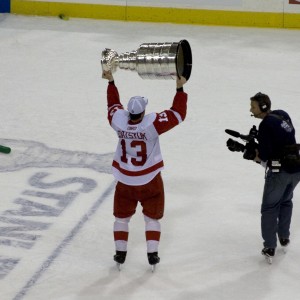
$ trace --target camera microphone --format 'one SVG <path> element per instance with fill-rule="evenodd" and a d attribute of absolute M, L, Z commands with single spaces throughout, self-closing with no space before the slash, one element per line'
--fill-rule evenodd
<path fill-rule="evenodd" d="M 240 137 L 240 133 L 239 133 L 236 131 L 228 129 L 225 129 L 225 132 L 230 135 L 236 137 Z"/>

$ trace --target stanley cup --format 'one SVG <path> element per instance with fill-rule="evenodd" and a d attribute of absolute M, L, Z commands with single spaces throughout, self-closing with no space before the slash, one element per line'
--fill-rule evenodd
<path fill-rule="evenodd" d="M 114 50 L 106 48 L 106 49 L 102 51 L 102 56 L 101 63 L 103 71 L 112 71 L 113 74 L 118 68 L 127 70 L 136 71 L 141 78 L 146 79 L 175 79 L 179 76 L 183 76 L 188 80 L 191 74 L 192 66 L 192 55 L 191 48 L 187 40 L 182 40 L 179 42 L 151 43 L 142 43 L 139 48 L 130 52 L 126 52 L 119 54 Z"/>

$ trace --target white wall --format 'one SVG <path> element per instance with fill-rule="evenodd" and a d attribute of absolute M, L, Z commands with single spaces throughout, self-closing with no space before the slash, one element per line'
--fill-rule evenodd
<path fill-rule="evenodd" d="M 226 0 L 228 1 L 220 0 L 187 0 L 183 1 L 179 0 L 162 0 L 164 1 L 158 0 L 127 0 L 127 4 L 131 6 L 138 6 L 161 7 L 170 7 L 183 8 L 206 9 L 225 9 L 229 10 L 241 8 L 243 4 L 243 0 Z"/>
<path fill-rule="evenodd" d="M 289 13 L 300 13 L 300 4 L 300 0 L 296 0 L 299 4 L 287 4 L 290 2 L 288 0 L 284 1 L 285 3 L 284 8 L 284 12 Z"/>

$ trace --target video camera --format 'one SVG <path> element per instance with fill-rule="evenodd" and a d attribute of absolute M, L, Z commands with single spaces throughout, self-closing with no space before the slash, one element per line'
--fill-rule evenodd
<path fill-rule="evenodd" d="M 249 160 L 253 160 L 256 156 L 256 149 L 258 148 L 258 144 L 255 140 L 257 136 L 258 132 L 255 125 L 250 129 L 250 130 L 248 135 L 243 135 L 236 131 L 228 129 L 225 130 L 226 133 L 230 135 L 235 137 L 240 138 L 246 142 L 246 144 L 245 145 L 238 142 L 230 138 L 228 139 L 226 144 L 229 150 L 235 152 L 243 152 L 243 158 Z"/>

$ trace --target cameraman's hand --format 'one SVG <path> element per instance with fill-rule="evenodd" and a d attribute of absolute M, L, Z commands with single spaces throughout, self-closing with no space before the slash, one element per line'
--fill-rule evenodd
<path fill-rule="evenodd" d="M 256 151 L 256 155 L 254 159 L 255 162 L 257 163 L 261 163 L 261 159 L 259 157 L 259 153 L 257 149 L 255 149 Z"/>
<path fill-rule="evenodd" d="M 255 125 L 252 125 L 254 126 L 250 129 L 249 134 L 249 136 L 251 136 L 255 138 L 257 136 L 258 132 L 258 130 L 257 130 Z"/>
<path fill-rule="evenodd" d="M 250 141 L 252 142 L 248 142 L 245 146 L 245 150 L 244 153 L 243 158 L 249 160 L 255 160 L 255 159 L 257 155 L 257 150 L 258 144 L 254 141 Z"/>
<path fill-rule="evenodd" d="M 103 79 L 107 79 L 109 82 L 114 81 L 113 75 L 112 75 L 111 71 L 103 71 L 102 76 Z"/>

